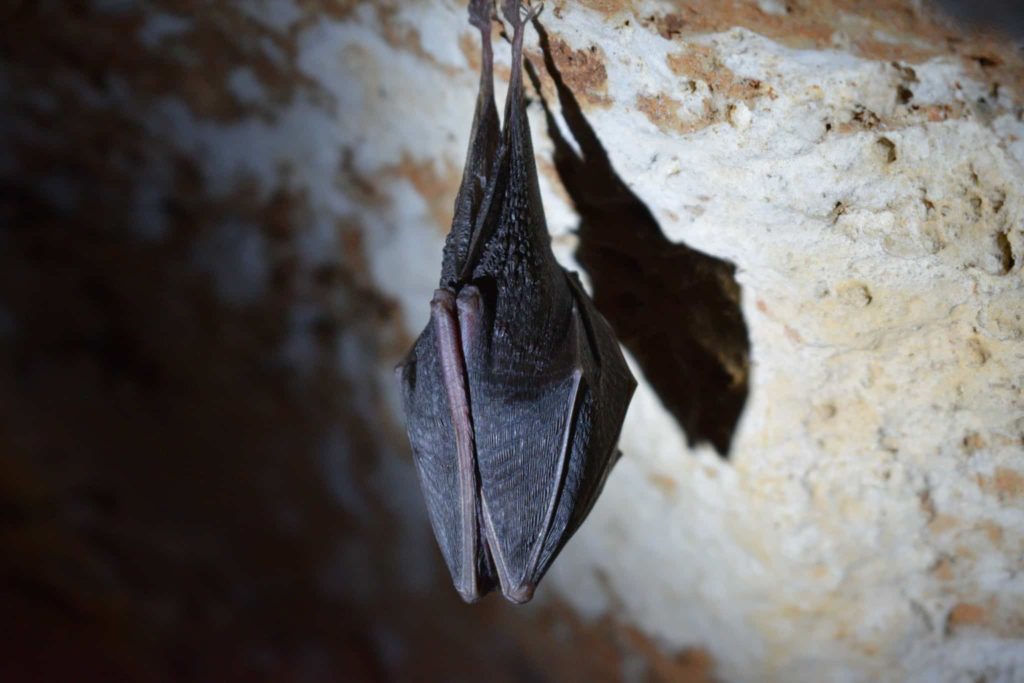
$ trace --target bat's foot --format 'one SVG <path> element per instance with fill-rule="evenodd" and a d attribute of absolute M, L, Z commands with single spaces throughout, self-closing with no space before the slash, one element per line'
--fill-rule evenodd
<path fill-rule="evenodd" d="M 529 22 L 541 13 L 543 6 L 543 2 L 533 4 L 527 0 L 502 0 L 502 13 L 506 20 L 515 28 L 519 27 Z"/>
<path fill-rule="evenodd" d="M 483 31 L 489 31 L 493 12 L 493 0 L 470 0 L 468 11 L 469 11 L 469 23 Z"/>

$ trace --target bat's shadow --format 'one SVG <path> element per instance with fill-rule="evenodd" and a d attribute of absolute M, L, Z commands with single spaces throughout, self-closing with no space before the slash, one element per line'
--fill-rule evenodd
<path fill-rule="evenodd" d="M 554 165 L 580 216 L 577 258 L 591 279 L 595 303 L 640 366 L 646 380 L 685 431 L 690 446 L 707 441 L 724 457 L 728 457 L 732 438 L 748 395 L 750 343 L 747 328 L 740 307 L 740 286 L 735 280 L 735 265 L 666 239 L 650 210 L 617 175 L 605 151 L 553 61 L 547 34 L 536 20 L 545 66 L 554 82 L 565 121 L 580 150 L 579 155 L 562 135 L 547 102 L 540 98 L 547 116 L 548 132 L 555 145 Z M 539 94 L 539 80 L 532 65 L 527 63 L 527 71 Z"/>

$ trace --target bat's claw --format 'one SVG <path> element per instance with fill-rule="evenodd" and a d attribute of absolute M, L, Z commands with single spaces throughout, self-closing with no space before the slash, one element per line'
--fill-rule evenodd
<path fill-rule="evenodd" d="M 533 4 L 527 0 L 503 0 L 502 5 L 502 12 L 506 20 L 515 27 L 521 26 L 529 22 L 541 13 L 543 6 L 543 2 Z"/>

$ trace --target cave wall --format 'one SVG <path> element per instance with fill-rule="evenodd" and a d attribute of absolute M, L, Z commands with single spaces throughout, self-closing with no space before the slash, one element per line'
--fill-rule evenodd
<path fill-rule="evenodd" d="M 557 257 L 580 274 L 619 333 L 640 384 L 621 438 L 622 457 L 591 516 L 527 606 L 459 603 L 430 535 L 402 427 L 392 369 L 426 321 L 467 141 L 481 54 L 461 3 L 264 0 L 210 4 L 174 0 L 41 2 L 1 9 L 0 128 L 0 297 L 3 587 L 8 681 L 81 672 L 143 680 L 725 680 L 1017 680 L 1024 670 L 1024 290 L 1024 132 L 1019 51 L 951 26 L 918 4 L 890 1 L 684 3 L 598 0 L 549 3 L 542 15 L 549 64 L 533 28 L 526 38 L 534 85 L 529 112 L 548 222 Z M 499 101 L 508 78 L 508 50 L 495 24 Z"/>

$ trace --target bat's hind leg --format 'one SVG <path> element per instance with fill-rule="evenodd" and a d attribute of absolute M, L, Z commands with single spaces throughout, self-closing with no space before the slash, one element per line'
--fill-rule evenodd
<path fill-rule="evenodd" d="M 491 81 L 493 72 L 493 53 L 491 35 L 491 24 L 493 13 L 493 0 L 470 0 L 468 9 L 469 17 L 469 23 L 479 29 L 481 33 L 482 49 L 482 62 L 481 73 L 482 81 Z"/>
<path fill-rule="evenodd" d="M 473 246 L 478 240 L 480 217 L 498 152 L 500 129 L 498 114 L 494 100 L 493 69 L 493 53 L 491 27 L 493 12 L 493 0 L 471 0 L 468 10 L 469 23 L 480 30 L 482 55 L 480 71 L 480 82 L 461 185 L 456 197 L 452 227 L 446 242 L 442 266 L 441 285 L 454 288 L 471 273 L 474 263 Z"/>
<path fill-rule="evenodd" d="M 544 6 L 539 3 L 535 5 L 523 0 L 502 0 L 502 14 L 513 28 L 512 45 L 512 73 L 509 86 L 509 91 L 506 98 L 505 123 L 506 128 L 520 128 L 515 119 L 525 118 L 525 106 L 523 100 L 522 66 L 523 62 L 523 45 L 526 24 L 538 15 Z M 534 163 L 530 149 L 530 165 Z"/>

